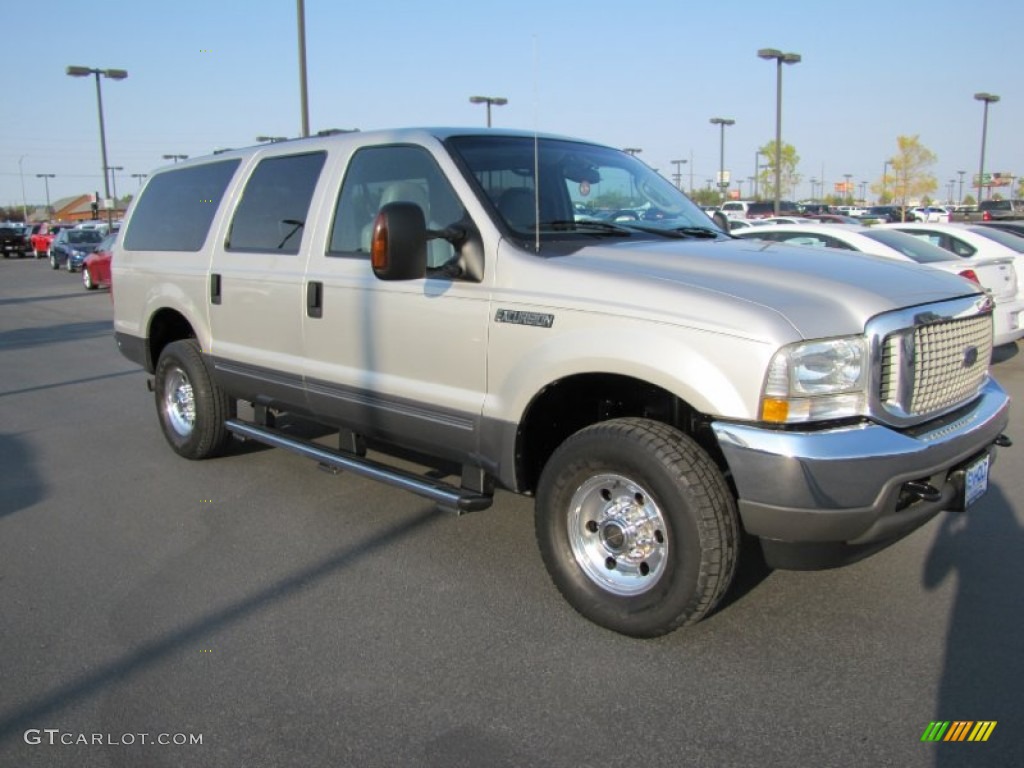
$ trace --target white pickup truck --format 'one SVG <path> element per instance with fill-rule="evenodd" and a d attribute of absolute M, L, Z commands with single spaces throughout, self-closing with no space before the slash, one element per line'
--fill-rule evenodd
<path fill-rule="evenodd" d="M 159 421 L 172 450 L 192 460 L 215 456 L 236 438 L 256 440 L 400 486 L 455 511 L 483 509 L 499 489 L 536 496 L 536 537 L 553 582 L 581 615 L 619 632 L 648 638 L 697 621 L 714 609 L 734 579 L 742 530 L 758 540 L 770 565 L 815 569 L 849 562 L 886 546 L 945 510 L 963 510 L 985 492 L 996 445 L 1007 445 L 1008 398 L 987 372 L 992 340 L 992 302 L 977 286 L 951 274 L 855 254 L 739 241 L 723 233 L 679 191 L 643 163 L 617 149 L 559 137 L 498 130 L 408 129 L 286 141 L 179 163 L 152 173 L 131 207 L 113 253 L 115 336 L 122 352 L 150 372 Z M 281 427 L 283 414 L 294 414 L 337 429 L 337 442 L 308 441 Z M 434 471 L 399 470 L 388 456 L 413 451 Z M 605 218 L 625 208 L 638 213 L 626 222 Z"/>

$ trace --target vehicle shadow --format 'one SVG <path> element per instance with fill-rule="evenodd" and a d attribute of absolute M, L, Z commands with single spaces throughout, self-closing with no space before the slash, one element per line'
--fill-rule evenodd
<path fill-rule="evenodd" d="M 6 298 L 0 299 L 0 306 L 48 301 L 63 300 L 70 298 L 88 298 L 91 294 L 83 290 L 75 293 L 59 294 L 54 295 Z"/>
<path fill-rule="evenodd" d="M 945 721 L 998 721 L 990 740 L 984 744 L 939 743 L 935 745 L 935 767 L 970 765 L 1024 765 L 1024 743 L 1019 734 L 1024 707 L 1020 685 L 1024 679 L 1024 656 L 1021 652 L 1022 609 L 1024 590 L 1024 530 L 1015 517 L 1012 504 L 997 486 L 993 486 L 983 500 L 964 514 L 946 513 L 925 564 L 922 578 L 925 589 L 936 590 L 950 577 L 956 578 L 956 592 L 949 623 L 944 666 L 941 677 L 934 720 Z M 927 723 L 918 724 L 922 731 Z"/>
<path fill-rule="evenodd" d="M 1014 358 L 1019 354 L 1018 345 L 1014 342 L 998 346 L 993 349 L 991 359 L 992 364 L 997 364 L 1005 362 Z"/>
<path fill-rule="evenodd" d="M 54 343 L 82 341 L 86 339 L 109 335 L 113 338 L 113 324 L 111 320 L 103 320 L 64 324 L 58 323 L 53 325 L 16 329 L 0 332 L 0 349 L 22 349 Z"/>
<path fill-rule="evenodd" d="M 131 370 L 112 373 L 66 381 L 0 392 L 0 397 L 4 397 L 41 391 L 114 378 L 142 373 L 142 369 L 135 369 Z"/>
<path fill-rule="evenodd" d="M 13 711 L 0 713 L 0 744 L 23 734 L 25 729 L 46 721 L 56 713 L 71 709 L 110 688 L 136 676 L 184 648 L 202 642 L 217 633 L 308 589 L 312 585 L 335 576 L 345 570 L 355 568 L 371 555 L 411 535 L 443 514 L 435 507 L 429 505 L 418 513 L 395 524 L 369 539 L 356 541 L 304 569 L 298 571 L 268 587 L 221 609 L 198 617 L 181 628 L 141 644 L 132 650 L 84 674 L 77 679 L 53 689 Z"/>
<path fill-rule="evenodd" d="M 718 613 L 737 603 L 753 591 L 770 576 L 773 570 L 766 562 L 758 538 L 743 532 L 740 537 L 737 568 L 731 585 L 716 607 L 713 613 Z"/>
<path fill-rule="evenodd" d="M 38 503 L 45 496 L 45 487 L 41 478 L 36 469 L 37 461 L 33 449 L 21 435 L 0 433 L 0 465 L 5 469 L 0 474 L 0 519 Z"/>

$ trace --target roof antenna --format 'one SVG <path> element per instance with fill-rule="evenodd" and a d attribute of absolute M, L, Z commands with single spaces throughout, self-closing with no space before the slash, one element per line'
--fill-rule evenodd
<path fill-rule="evenodd" d="M 534 191 L 535 252 L 540 254 L 540 214 L 539 191 L 539 149 L 538 126 L 539 105 L 538 90 L 538 53 L 537 34 L 533 33 L 534 107 Z"/>

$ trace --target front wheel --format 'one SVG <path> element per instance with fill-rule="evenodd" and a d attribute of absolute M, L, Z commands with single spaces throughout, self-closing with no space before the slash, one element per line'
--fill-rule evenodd
<path fill-rule="evenodd" d="M 197 343 L 193 338 L 171 342 L 161 352 L 155 373 L 155 400 L 162 431 L 174 451 L 185 458 L 194 459 L 208 458 L 222 452 L 231 438 L 224 421 L 233 416 L 234 401 L 213 383 L 202 357 Z"/>
<path fill-rule="evenodd" d="M 634 637 L 653 637 L 696 622 L 711 612 L 730 586 L 736 567 L 739 528 L 734 499 L 720 471 L 704 450 L 678 429 L 647 419 L 629 418 L 597 423 L 574 434 L 557 449 L 543 470 L 538 490 L 535 521 L 541 555 L 556 587 L 580 614 L 606 628 Z"/>
<path fill-rule="evenodd" d="M 52 270 L 59 270 L 59 265 L 55 256 L 53 253 L 50 253 L 49 260 L 50 266 Z"/>
<path fill-rule="evenodd" d="M 87 290 L 92 290 L 96 289 L 97 285 L 92 279 L 90 271 L 87 265 L 83 265 L 82 275 L 84 288 Z"/>

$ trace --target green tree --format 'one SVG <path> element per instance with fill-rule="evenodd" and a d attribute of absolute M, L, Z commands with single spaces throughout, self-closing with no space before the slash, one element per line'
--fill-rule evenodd
<path fill-rule="evenodd" d="M 718 190 L 703 188 L 696 188 L 690 198 L 699 205 L 716 206 L 721 203 L 722 198 Z"/>
<path fill-rule="evenodd" d="M 794 146 L 783 142 L 780 155 L 780 198 L 787 198 L 792 196 L 802 177 L 796 171 L 800 158 L 796 151 Z M 762 190 L 761 197 L 765 199 L 774 199 L 775 169 L 775 152 L 776 142 L 773 139 L 757 150 L 768 159 L 767 166 L 760 172 L 758 181 Z"/>
<path fill-rule="evenodd" d="M 919 200 L 938 189 L 938 182 L 930 170 L 937 160 L 937 156 L 920 143 L 918 135 L 897 137 L 898 150 L 889 163 L 891 170 L 878 183 L 871 185 L 871 191 L 881 199 L 883 196 L 905 207 L 910 201 Z"/>
<path fill-rule="evenodd" d="M 972 194 L 968 193 L 963 197 L 962 202 L 963 205 L 972 206 L 976 205 L 977 203 L 976 199 L 974 198 Z"/>

